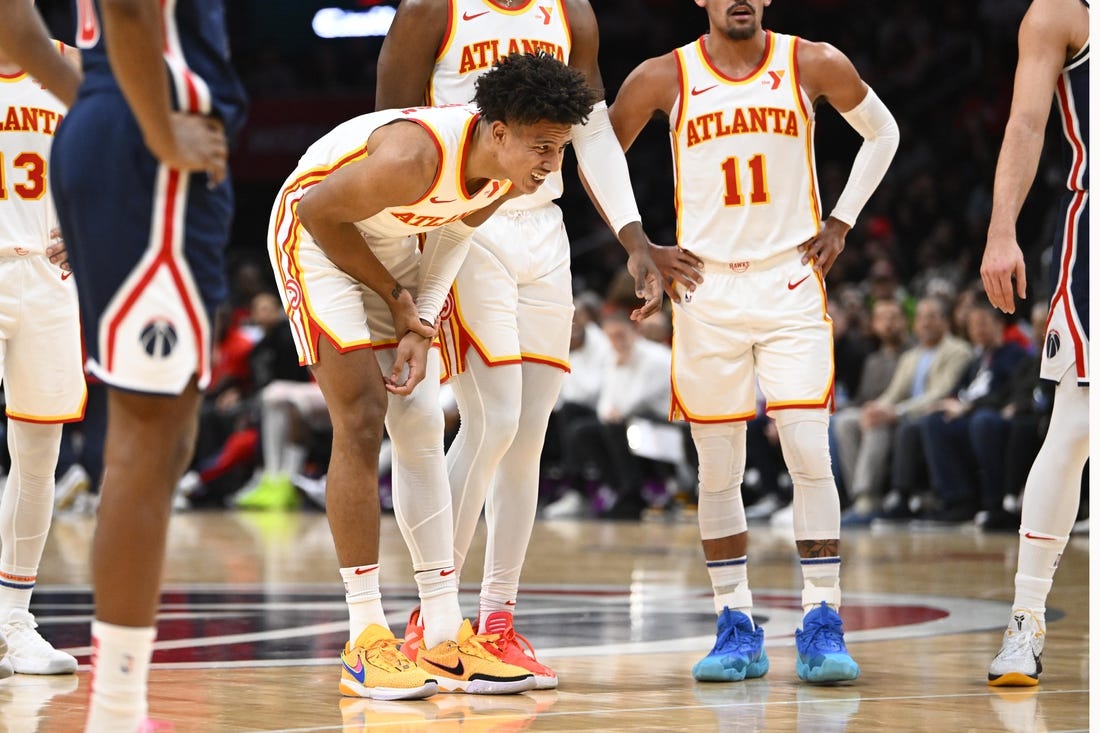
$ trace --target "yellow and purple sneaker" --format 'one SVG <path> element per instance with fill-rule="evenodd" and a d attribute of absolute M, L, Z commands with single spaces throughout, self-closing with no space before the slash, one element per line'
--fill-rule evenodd
<path fill-rule="evenodd" d="M 386 700 L 419 699 L 432 696 L 440 690 L 436 680 L 429 676 L 401 652 L 399 642 L 388 629 L 373 623 L 361 633 L 354 645 L 348 643 L 341 655 L 342 671 L 339 689 L 344 696 Z"/>

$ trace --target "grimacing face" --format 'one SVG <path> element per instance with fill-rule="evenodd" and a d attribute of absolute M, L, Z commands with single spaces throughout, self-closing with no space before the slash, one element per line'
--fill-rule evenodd
<path fill-rule="evenodd" d="M 515 187 L 522 193 L 529 194 L 537 191 L 547 176 L 561 168 L 565 148 L 571 138 L 571 126 L 567 124 L 542 121 L 528 125 L 493 122 L 493 137 L 499 141 L 498 161 Z"/>

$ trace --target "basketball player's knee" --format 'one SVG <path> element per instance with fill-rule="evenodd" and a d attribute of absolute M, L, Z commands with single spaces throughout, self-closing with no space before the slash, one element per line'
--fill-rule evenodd
<path fill-rule="evenodd" d="M 777 410 L 774 415 L 784 458 L 792 478 L 796 481 L 800 479 L 814 481 L 832 477 L 828 437 L 829 415 L 824 409 Z"/>
<path fill-rule="evenodd" d="M 58 459 L 62 430 L 61 424 L 35 424 L 10 419 L 9 424 L 9 446 L 18 452 L 20 471 L 28 471 L 33 475 L 52 475 Z"/>
<path fill-rule="evenodd" d="M 1089 429 L 1089 397 L 1087 389 L 1073 384 L 1060 383 L 1056 389 L 1054 401 L 1054 406 L 1047 435 L 1054 439 L 1062 440 L 1071 446 L 1087 448 Z"/>
<path fill-rule="evenodd" d="M 518 406 L 504 405 L 494 405 L 487 408 L 484 414 L 483 432 L 485 441 L 505 446 L 510 445 L 513 441 L 519 429 L 520 416 Z"/>
<path fill-rule="evenodd" d="M 425 442 L 431 436 L 438 436 L 441 441 L 444 429 L 444 416 L 436 399 L 417 399 L 415 391 L 410 397 L 401 399 L 397 404 L 391 404 L 387 422 L 387 428 L 393 441 L 406 445 L 412 445 Z"/>
<path fill-rule="evenodd" d="M 712 424 L 691 424 L 691 433 L 699 459 L 699 494 L 735 493 L 739 496 L 745 466 L 747 425 L 743 422 Z"/>
<path fill-rule="evenodd" d="M 744 422 L 708 425 L 692 424 L 691 431 L 699 458 L 699 479 L 698 520 L 701 536 L 704 540 L 731 536 L 747 531 L 747 524 L 741 492 L 746 452 L 746 426 Z"/>
<path fill-rule="evenodd" d="M 344 437 L 362 446 L 365 451 L 377 451 L 381 444 L 386 414 L 386 399 L 377 399 L 369 395 L 365 395 L 350 403 L 331 405 L 331 414 L 335 440 Z"/>

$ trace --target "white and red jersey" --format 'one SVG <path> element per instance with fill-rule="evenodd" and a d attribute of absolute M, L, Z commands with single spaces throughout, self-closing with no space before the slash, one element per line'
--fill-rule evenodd
<path fill-rule="evenodd" d="M 675 51 L 681 90 L 670 117 L 670 129 L 675 165 L 679 244 L 705 259 L 733 263 L 763 260 L 793 249 L 819 232 L 821 218 L 813 146 L 814 117 L 811 102 L 800 86 L 796 57 L 799 38 L 767 31 L 763 57 L 758 67 L 742 79 L 726 77 L 706 54 L 706 36 Z"/>
<path fill-rule="evenodd" d="M 474 99 L 476 79 L 502 57 L 515 53 L 529 54 L 542 51 L 567 64 L 571 47 L 570 27 L 563 0 L 521 0 L 512 8 L 506 8 L 490 0 L 448 0 L 448 24 L 426 92 L 427 104 L 468 104 Z M 554 172 L 535 193 L 517 198 L 504 204 L 502 208 L 530 209 L 561 197 L 563 184 L 560 172 Z"/>
<path fill-rule="evenodd" d="M 458 221 L 499 199 L 510 187 L 510 181 L 492 179 L 476 193 L 467 192 L 465 165 L 479 115 L 472 105 L 434 108 L 415 108 L 377 112 L 360 116 L 339 125 L 312 145 L 301 158 L 297 168 L 284 184 L 278 204 L 284 213 L 276 233 L 281 242 L 293 235 L 294 217 L 284 216 L 293 210 L 293 206 L 311 187 L 342 166 L 367 157 L 367 141 L 376 129 L 399 120 L 407 120 L 417 123 L 430 133 L 436 145 L 440 159 L 435 180 L 420 199 L 406 205 L 389 207 L 355 225 L 365 237 L 374 240 L 396 240 Z"/>
<path fill-rule="evenodd" d="M 0 255 L 43 253 L 48 245 L 50 231 L 59 226 L 47 175 L 51 148 L 57 127 L 68 109 L 61 101 L 24 72 L 9 75 L 0 74 Z M 64 45 L 58 42 L 59 51 L 63 53 Z"/>

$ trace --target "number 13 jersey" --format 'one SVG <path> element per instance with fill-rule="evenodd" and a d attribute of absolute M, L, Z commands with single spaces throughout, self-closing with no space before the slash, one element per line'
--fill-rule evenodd
<path fill-rule="evenodd" d="M 51 148 L 57 127 L 67 110 L 64 104 L 23 71 L 9 76 L 0 75 L 0 255 L 44 253 L 49 240 L 49 231 L 58 226 L 47 175 Z M 64 52 L 62 44 L 57 43 L 60 52 Z"/>
<path fill-rule="evenodd" d="M 813 147 L 813 109 L 800 85 L 796 60 L 798 38 L 768 31 L 762 60 L 756 69 L 739 80 L 727 76 L 718 69 L 705 50 L 706 36 L 675 51 L 681 87 L 669 121 L 676 176 L 676 200 L 679 244 L 703 258 L 727 263 L 759 261 L 791 250 L 817 233 L 821 223 Z"/>

